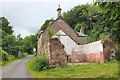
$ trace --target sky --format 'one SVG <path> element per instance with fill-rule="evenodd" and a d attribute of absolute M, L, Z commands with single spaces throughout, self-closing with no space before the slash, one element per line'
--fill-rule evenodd
<path fill-rule="evenodd" d="M 62 13 L 69 10 L 75 6 L 83 4 L 89 3 L 89 4 L 93 2 L 93 0 L 1 0 L 0 3 L 0 17 L 4 16 L 5 17 L 7 18 L 10 23 L 10 24 L 13 28 L 15 36 L 16 35 L 21 34 L 21 37 L 25 38 L 23 37 L 33 34 L 35 34 L 40 28 L 45 21 L 45 20 L 53 18 L 56 19 L 57 17 L 57 13 L 56 8 L 57 10 L 59 3 L 62 9 Z"/>

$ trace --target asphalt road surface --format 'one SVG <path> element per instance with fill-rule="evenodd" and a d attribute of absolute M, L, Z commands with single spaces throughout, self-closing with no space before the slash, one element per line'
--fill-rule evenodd
<path fill-rule="evenodd" d="M 25 65 L 27 60 L 31 58 L 32 56 L 33 55 L 28 55 L 28 56 L 22 59 L 16 61 L 6 66 L 0 70 L 0 76 L 2 72 L 2 76 L 0 77 L 5 78 L 30 78 L 30 75 L 28 73 Z"/>

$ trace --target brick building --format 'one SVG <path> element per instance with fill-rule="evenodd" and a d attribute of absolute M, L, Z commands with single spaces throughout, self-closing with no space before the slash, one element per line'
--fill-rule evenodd
<path fill-rule="evenodd" d="M 64 53 L 64 58 L 66 53 L 67 60 L 68 61 L 73 62 L 99 62 L 104 63 L 105 59 L 105 55 L 104 53 L 108 53 L 107 55 L 110 54 L 107 51 L 108 50 L 105 50 L 104 46 L 109 46 L 108 43 L 104 44 L 100 41 L 95 42 L 87 44 L 85 44 L 87 40 L 87 35 L 84 34 L 84 30 L 82 26 L 79 33 L 73 30 L 69 24 L 65 22 L 63 18 L 61 16 L 61 10 L 60 5 L 57 10 L 57 18 L 54 22 L 50 22 L 50 23 L 47 28 L 44 32 L 42 31 L 40 31 L 38 38 L 38 54 L 44 54 L 48 55 L 48 58 L 51 59 L 52 59 L 52 56 L 51 57 L 49 55 L 53 53 L 55 54 L 56 55 L 53 55 L 53 56 L 58 55 L 57 54 L 63 56 Z M 50 42 L 52 46 L 53 44 L 55 48 L 49 46 L 48 48 L 48 45 Z M 59 58 L 59 60 L 60 60 L 60 56 L 56 56 L 56 60 L 57 59 Z M 107 61 L 108 60 L 110 56 L 107 56 L 106 57 Z M 59 39 L 57 40 L 53 39 L 55 38 Z M 61 48 L 58 48 L 58 46 L 61 46 Z M 63 58 L 63 63 L 64 61 L 65 60 L 66 60 L 66 59 L 64 59 Z M 61 44 L 65 46 L 64 47 L 62 46 L 61 45 Z M 58 43 L 58 45 L 54 45 L 56 44 Z M 47 49 L 50 48 L 52 49 Z M 113 49 L 115 48 L 110 48 Z M 55 62 L 55 57 L 54 60 Z M 62 60 L 62 56 L 61 58 Z M 83 45 L 84 44 L 86 45 Z"/>

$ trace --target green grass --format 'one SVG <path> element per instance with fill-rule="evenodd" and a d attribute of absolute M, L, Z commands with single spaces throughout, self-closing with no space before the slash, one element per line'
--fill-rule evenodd
<path fill-rule="evenodd" d="M 30 63 L 34 60 L 31 58 L 27 63 L 26 65 L 29 72 L 33 78 L 118 78 L 118 62 L 109 62 L 102 64 L 97 63 L 93 64 L 81 65 L 72 66 L 68 66 L 64 68 L 52 69 L 40 71 L 36 71 L 33 69 L 32 68 L 34 65 Z"/>
<path fill-rule="evenodd" d="M 12 59 L 11 59 L 5 62 L 4 63 L 0 62 L 0 69 L 5 66 L 11 64 L 13 62 L 26 57 L 28 55 L 25 55 L 20 57 Z"/>

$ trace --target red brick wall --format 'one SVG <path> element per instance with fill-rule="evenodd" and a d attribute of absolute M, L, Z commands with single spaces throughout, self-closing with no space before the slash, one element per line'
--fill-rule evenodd
<path fill-rule="evenodd" d="M 58 40 L 60 39 L 54 38 L 50 39 L 49 39 L 47 44 L 46 47 L 45 52 L 46 50 L 46 54 L 48 57 L 49 62 L 55 64 L 53 63 L 58 64 L 62 64 L 66 62 L 67 62 L 67 56 L 64 50 L 64 45 Z"/>
<path fill-rule="evenodd" d="M 97 62 L 104 63 L 104 59 L 103 52 L 99 52 L 95 53 L 89 53 L 85 54 L 81 53 L 83 54 L 78 53 L 80 54 L 71 55 L 71 61 L 74 62 L 89 62 L 93 63 Z"/>
<path fill-rule="evenodd" d="M 79 62 L 85 62 L 86 58 L 85 59 L 85 54 L 77 54 L 77 58 Z"/>

